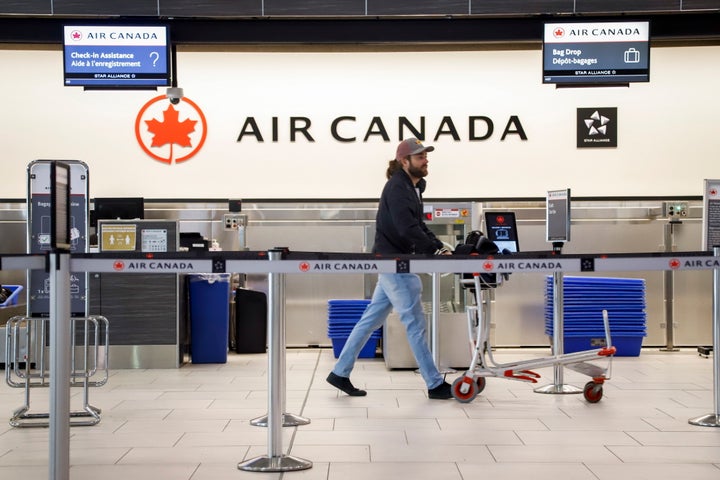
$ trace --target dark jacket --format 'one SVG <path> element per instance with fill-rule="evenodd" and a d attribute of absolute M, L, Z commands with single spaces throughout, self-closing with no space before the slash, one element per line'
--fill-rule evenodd
<path fill-rule="evenodd" d="M 410 178 L 404 170 L 398 170 L 387 182 L 384 188 L 380 200 L 376 220 L 376 232 L 373 253 L 386 254 L 408 254 L 419 253 L 432 254 L 443 246 L 442 242 L 429 230 L 424 221 L 424 215 L 422 201 L 422 194 L 426 184 L 424 179 L 420 179 L 417 185 L 417 191 Z"/>

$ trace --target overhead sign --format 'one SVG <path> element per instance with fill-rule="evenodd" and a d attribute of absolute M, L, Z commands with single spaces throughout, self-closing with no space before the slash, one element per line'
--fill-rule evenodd
<path fill-rule="evenodd" d="M 64 27 L 64 82 L 66 86 L 128 87 L 159 86 L 170 86 L 170 46 L 167 26 L 84 26 L 70 25 Z"/>
<path fill-rule="evenodd" d="M 649 22 L 619 21 L 615 22 L 562 23 L 549 23 L 544 25 L 543 48 L 543 83 L 568 84 L 597 84 L 643 82 L 649 81 Z"/>

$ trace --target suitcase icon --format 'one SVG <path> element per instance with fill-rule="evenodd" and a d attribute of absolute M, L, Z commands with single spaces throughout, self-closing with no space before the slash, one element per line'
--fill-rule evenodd
<path fill-rule="evenodd" d="M 630 47 L 632 48 L 630 48 L 624 52 L 624 62 L 627 63 L 639 63 L 640 59 L 640 52 L 634 48 Z"/>

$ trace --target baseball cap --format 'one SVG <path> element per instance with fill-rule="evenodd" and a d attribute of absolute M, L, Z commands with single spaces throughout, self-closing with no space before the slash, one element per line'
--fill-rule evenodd
<path fill-rule="evenodd" d="M 425 147 L 418 139 L 413 137 L 404 140 L 398 145 L 396 153 L 396 160 L 400 160 L 405 157 L 409 155 L 413 155 L 418 154 L 425 152 L 430 152 L 434 151 L 434 146 L 429 146 Z"/>

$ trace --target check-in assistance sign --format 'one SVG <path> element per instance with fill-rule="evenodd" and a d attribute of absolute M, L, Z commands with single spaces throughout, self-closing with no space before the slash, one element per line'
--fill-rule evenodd
<path fill-rule="evenodd" d="M 64 26 L 64 60 L 65 86 L 164 86 L 169 85 L 169 67 L 168 30 L 167 26 Z"/>

